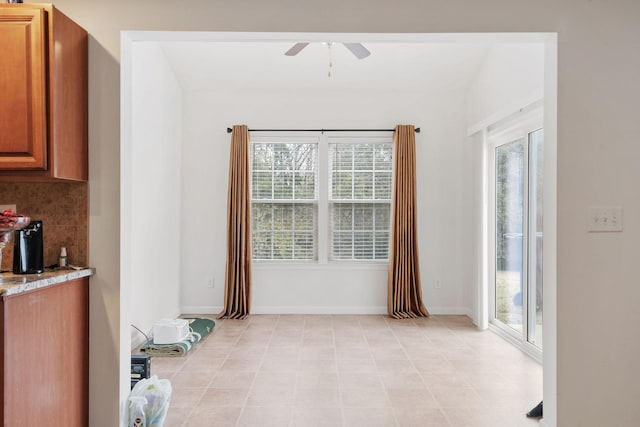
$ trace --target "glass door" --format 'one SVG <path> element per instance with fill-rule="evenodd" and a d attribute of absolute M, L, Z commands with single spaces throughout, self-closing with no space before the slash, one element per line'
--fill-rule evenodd
<path fill-rule="evenodd" d="M 521 125 L 516 133 L 513 129 L 494 135 L 492 146 L 493 174 L 493 229 L 493 268 L 492 306 L 489 322 L 522 343 L 534 346 L 538 352 L 542 350 L 542 337 L 543 283 L 542 279 L 543 217 L 543 130 L 530 123 L 524 132 Z"/>

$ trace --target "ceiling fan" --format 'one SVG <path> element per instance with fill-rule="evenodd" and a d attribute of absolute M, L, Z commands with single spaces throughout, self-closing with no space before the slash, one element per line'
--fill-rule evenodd
<path fill-rule="evenodd" d="M 356 58 L 360 59 L 364 59 L 370 55 L 370 51 L 364 47 L 361 43 L 342 43 Z M 298 42 L 285 53 L 286 56 L 295 56 L 307 46 L 310 42 Z M 330 46 L 334 43 L 326 43 Z"/>

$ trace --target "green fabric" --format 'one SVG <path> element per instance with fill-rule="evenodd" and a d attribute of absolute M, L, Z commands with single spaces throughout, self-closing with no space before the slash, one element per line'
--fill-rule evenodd
<path fill-rule="evenodd" d="M 191 333 L 187 339 L 176 343 L 168 344 L 154 344 L 152 339 L 146 342 L 140 349 L 141 353 L 147 354 L 151 356 L 172 357 L 177 357 L 182 356 L 192 349 L 191 348 L 212 331 L 215 325 L 215 321 L 207 318 L 185 318 L 189 323 Z"/>

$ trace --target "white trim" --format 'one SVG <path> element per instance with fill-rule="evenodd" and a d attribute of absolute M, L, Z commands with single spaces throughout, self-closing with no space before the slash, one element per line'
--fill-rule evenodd
<path fill-rule="evenodd" d="M 181 306 L 181 315 L 190 314 L 215 314 L 219 313 L 223 311 L 223 306 Z"/>
<path fill-rule="evenodd" d="M 542 365 L 543 363 L 543 356 L 542 351 L 530 343 L 523 341 L 520 337 L 516 337 L 497 325 L 490 323 L 488 329 L 490 330 L 510 343 L 537 362 Z"/>
<path fill-rule="evenodd" d="M 360 315 L 366 315 L 387 314 L 388 310 L 386 306 L 373 306 L 369 307 L 363 306 L 346 306 L 342 307 L 334 306 L 257 306 L 251 308 L 251 314 L 334 314 L 339 315 L 343 314 Z M 433 315 L 465 315 L 471 318 L 472 314 L 470 309 L 466 307 L 428 307 L 429 313 Z M 183 306 L 181 309 L 182 314 L 214 314 L 219 313 L 223 310 L 223 306 Z"/>
<path fill-rule="evenodd" d="M 428 312 L 433 315 L 465 315 L 472 319 L 471 310 L 467 307 L 448 307 L 427 307 Z"/>
<path fill-rule="evenodd" d="M 301 41 L 316 42 L 344 42 L 413 43 L 467 43 L 471 40 L 487 43 L 531 43 L 547 41 L 549 36 L 553 36 L 557 33 L 545 32 L 481 33 L 338 33 L 276 32 L 225 32 L 203 31 L 146 31 L 124 30 L 120 33 L 133 42 L 140 41 L 198 41 L 221 42 L 297 42 Z"/>
<path fill-rule="evenodd" d="M 539 424 L 540 426 L 545 427 L 551 427 L 551 425 L 547 423 L 544 419 L 545 418 L 541 419 L 540 418 Z"/>
<path fill-rule="evenodd" d="M 387 314 L 387 306 L 374 306 L 370 307 L 362 306 L 347 306 L 343 307 L 331 306 L 258 306 L 256 307 L 252 307 L 251 314 L 315 314 L 358 315 L 370 315 Z"/>

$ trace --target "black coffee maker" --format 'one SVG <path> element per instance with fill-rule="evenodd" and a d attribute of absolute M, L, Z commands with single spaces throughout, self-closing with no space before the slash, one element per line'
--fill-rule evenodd
<path fill-rule="evenodd" d="M 31 221 L 28 226 L 20 230 L 14 231 L 14 246 L 13 269 L 13 274 L 36 274 L 44 272 L 43 227 L 42 221 Z"/>

